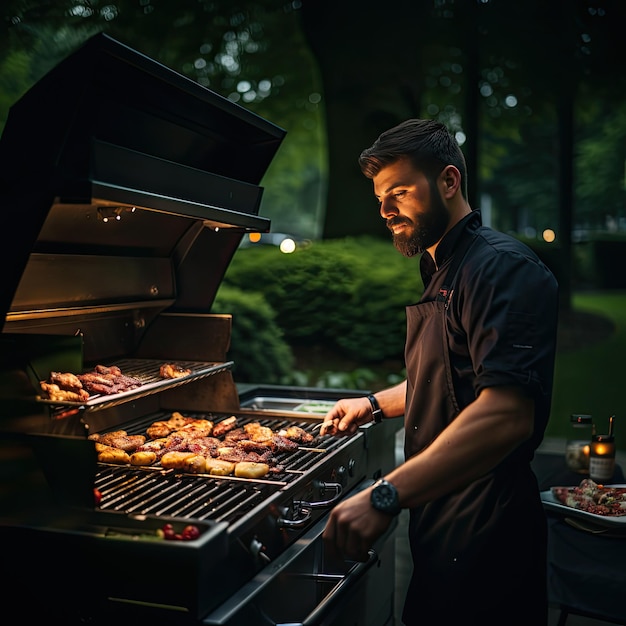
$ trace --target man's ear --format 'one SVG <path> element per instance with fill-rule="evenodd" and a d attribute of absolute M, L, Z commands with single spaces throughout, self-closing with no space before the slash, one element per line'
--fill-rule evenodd
<path fill-rule="evenodd" d="M 460 189 L 461 179 L 461 175 L 458 169 L 452 165 L 447 165 L 441 173 L 441 179 L 443 184 L 442 193 L 444 198 L 451 198 Z"/>

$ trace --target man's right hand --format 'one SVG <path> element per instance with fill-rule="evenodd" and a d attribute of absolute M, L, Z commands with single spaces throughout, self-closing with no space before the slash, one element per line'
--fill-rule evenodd
<path fill-rule="evenodd" d="M 340 399 L 329 411 L 325 416 L 320 429 L 320 435 L 326 435 L 347 436 L 355 433 L 361 425 L 365 424 L 372 421 L 372 405 L 366 396 L 362 397 Z"/>

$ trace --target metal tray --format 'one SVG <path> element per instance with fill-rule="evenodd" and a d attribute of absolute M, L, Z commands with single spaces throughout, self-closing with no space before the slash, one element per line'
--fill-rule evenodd
<path fill-rule="evenodd" d="M 561 514 L 568 518 L 573 518 L 583 520 L 597 526 L 612 528 L 618 528 L 626 530 L 626 515 L 620 516 L 603 516 L 576 509 L 572 507 L 560 504 L 550 490 L 540 492 L 541 498 L 543 505 L 546 510 Z M 613 487 L 626 487 L 626 484 L 616 484 L 614 485 L 607 485 Z"/>

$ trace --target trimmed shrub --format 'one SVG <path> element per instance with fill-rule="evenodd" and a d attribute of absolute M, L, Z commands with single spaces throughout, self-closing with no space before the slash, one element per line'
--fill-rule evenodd
<path fill-rule="evenodd" d="M 275 321 L 276 314 L 260 292 L 245 291 L 227 286 L 221 286 L 212 308 L 213 313 L 227 313 L 232 315 L 232 324 L 231 343 L 228 355 L 229 360 L 234 361 L 233 374 L 236 380 L 241 383 L 255 383 L 282 384 L 289 381 L 295 360 L 291 349 L 284 339 L 283 333 Z"/>
<path fill-rule="evenodd" d="M 375 362 L 390 358 L 402 358 L 406 329 L 405 306 L 418 300 L 423 289 L 417 259 L 407 259 L 398 253 L 388 241 L 367 237 L 357 237 L 316 242 L 291 254 L 284 254 L 272 246 L 242 249 L 235 255 L 226 273 L 222 286 L 236 287 L 245 293 L 261 292 L 276 314 L 276 323 L 283 332 L 285 340 L 293 346 L 315 343 L 343 351 L 344 355 L 366 362 Z"/>

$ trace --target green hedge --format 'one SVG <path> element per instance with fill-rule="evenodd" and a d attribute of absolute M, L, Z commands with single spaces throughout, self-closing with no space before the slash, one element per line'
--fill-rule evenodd
<path fill-rule="evenodd" d="M 274 245 L 239 249 L 231 262 L 220 289 L 236 288 L 247 294 L 260 293 L 276 314 L 275 320 L 287 343 L 293 346 L 314 344 L 338 348 L 345 356 L 357 358 L 364 363 L 381 361 L 390 358 L 402 358 L 406 329 L 405 306 L 418 300 L 423 288 L 417 258 L 406 259 L 395 250 L 389 241 L 366 237 L 315 242 L 290 254 L 283 254 Z"/>
<path fill-rule="evenodd" d="M 276 314 L 266 301 L 262 294 L 238 289 L 222 285 L 212 308 L 212 313 L 228 313 L 233 317 L 230 349 L 228 353 L 228 359 L 234 361 L 233 374 L 236 380 L 241 383 L 249 383 L 262 381 L 271 384 L 292 383 L 291 375 L 295 360 L 292 352 L 275 320 Z"/>

